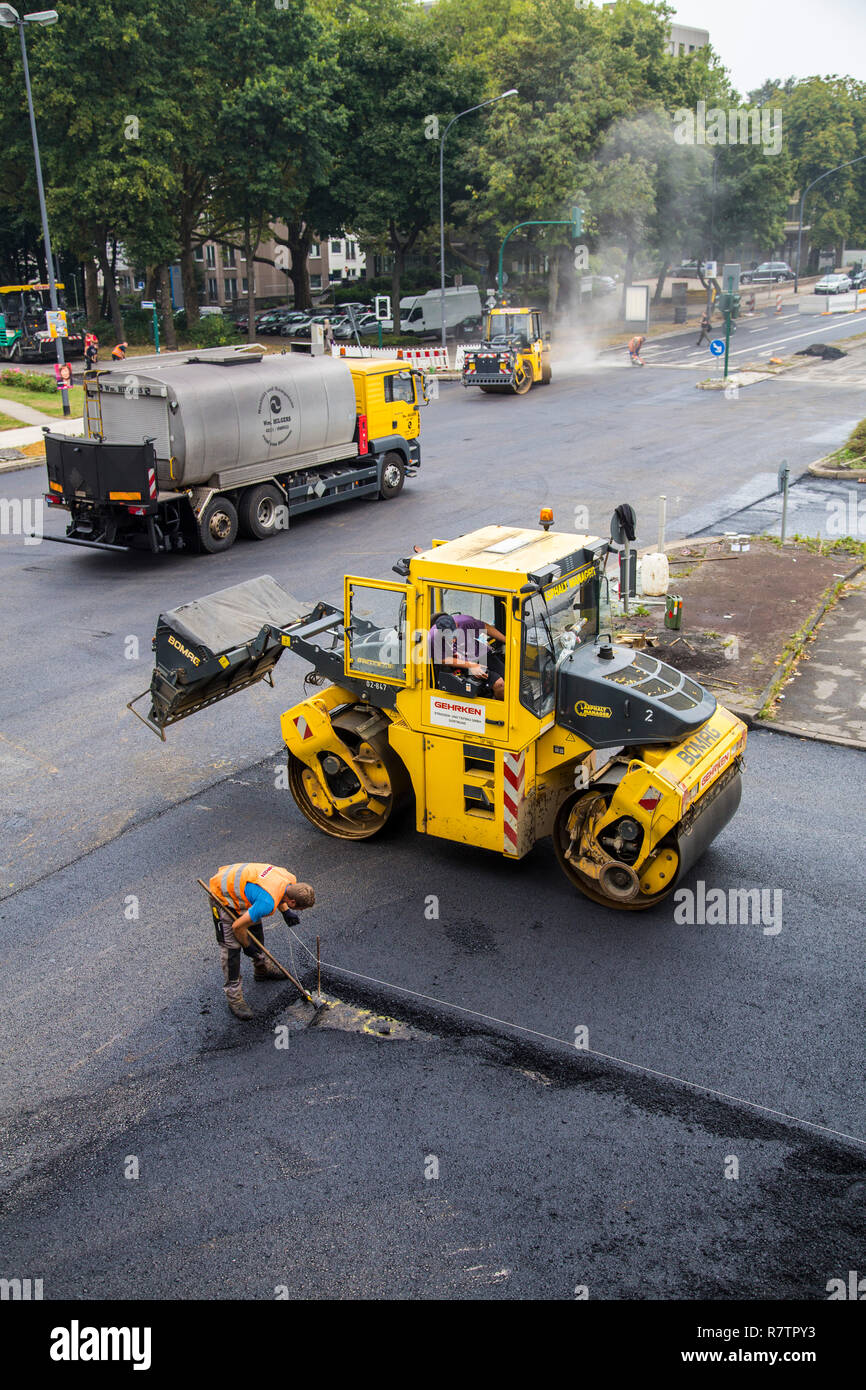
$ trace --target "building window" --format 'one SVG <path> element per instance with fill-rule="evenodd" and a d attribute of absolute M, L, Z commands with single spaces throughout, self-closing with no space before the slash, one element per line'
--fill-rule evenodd
<path fill-rule="evenodd" d="M 222 246 L 222 258 L 224 266 L 230 267 L 234 267 L 236 263 L 236 252 L 234 247 Z"/>
<path fill-rule="evenodd" d="M 332 240 L 330 244 L 332 254 L 340 254 L 342 249 L 342 242 L 339 240 Z"/>
<path fill-rule="evenodd" d="M 342 278 L 342 272 L 339 270 L 331 270 L 329 276 L 329 280 L 332 282 L 339 282 Z"/>
<path fill-rule="evenodd" d="M 318 242 L 311 242 L 308 257 L 318 259 L 320 256 L 320 248 Z"/>
<path fill-rule="evenodd" d="M 315 274 L 310 274 L 310 286 L 311 290 L 322 290 L 322 276 L 319 272 Z"/>
<path fill-rule="evenodd" d="M 249 287 L 248 277 L 242 277 L 242 292 L 247 295 Z"/>
<path fill-rule="evenodd" d="M 345 254 L 347 260 L 354 260 L 356 253 L 356 246 L 354 242 L 350 240 L 347 240 Z"/>
<path fill-rule="evenodd" d="M 208 289 L 208 297 L 210 301 L 215 301 L 217 298 L 217 281 L 215 277 L 209 277 L 207 281 Z"/>
<path fill-rule="evenodd" d="M 201 245 L 195 247 L 194 252 L 194 259 L 198 262 L 202 262 L 204 259 L 204 253 L 203 249 Z"/>
<path fill-rule="evenodd" d="M 205 246 L 206 259 L 206 263 L 209 268 L 214 268 L 216 264 L 216 248 L 211 242 Z"/>
<path fill-rule="evenodd" d="M 226 299 L 232 299 L 236 297 L 237 293 L 237 280 L 234 278 L 224 278 L 224 291 Z"/>

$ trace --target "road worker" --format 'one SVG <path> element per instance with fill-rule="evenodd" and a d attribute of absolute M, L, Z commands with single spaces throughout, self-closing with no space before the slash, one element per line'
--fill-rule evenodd
<path fill-rule="evenodd" d="M 250 930 L 261 943 L 263 919 L 279 910 L 290 927 L 299 924 L 298 912 L 315 905 L 315 892 L 309 884 L 299 883 L 294 875 L 285 868 L 269 864 L 248 862 L 221 867 L 209 882 L 209 889 L 222 906 L 211 906 L 223 972 L 225 993 L 229 1009 L 238 1019 L 247 1020 L 254 1016 L 243 996 L 240 969 L 241 950 L 253 959 L 255 981 L 285 978 L 250 938 Z"/>
<path fill-rule="evenodd" d="M 645 335 L 635 335 L 629 340 L 628 349 L 632 366 L 637 365 L 643 367 L 645 364 L 640 354 L 644 343 L 646 340 Z"/>
<path fill-rule="evenodd" d="M 123 341 L 116 344 L 116 346 L 112 349 L 111 356 L 113 360 L 124 360 L 126 356 L 126 351 L 128 346 L 127 342 Z"/>

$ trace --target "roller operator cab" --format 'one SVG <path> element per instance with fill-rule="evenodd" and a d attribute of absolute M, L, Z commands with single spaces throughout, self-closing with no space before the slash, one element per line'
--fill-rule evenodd
<path fill-rule="evenodd" d="M 551 380 L 549 336 L 544 333 L 541 312 L 535 309 L 503 305 L 487 311 L 484 328 L 485 340 L 480 347 L 465 351 L 462 378 L 464 387 L 476 386 L 486 393 L 525 395 L 535 382 L 546 386 Z"/>
<path fill-rule="evenodd" d="M 292 791 L 299 808 L 315 826 L 338 839 L 369 839 L 413 803 L 417 831 L 521 859 L 537 841 L 551 835 L 561 868 L 574 885 L 598 903 L 633 911 L 664 899 L 735 812 L 739 802 L 746 727 L 701 686 L 648 653 L 616 645 L 599 629 L 607 582 L 602 576 L 608 543 L 597 538 L 491 525 L 453 541 L 438 543 L 396 566 L 403 582 L 346 577 L 344 613 L 321 603 L 309 612 L 267 578 L 203 599 L 232 615 L 233 632 L 214 631 L 208 611 L 176 610 L 161 617 L 148 723 L 157 730 L 270 672 L 277 656 L 290 649 L 314 666 L 312 694 L 281 717 Z M 247 646 L 239 646 L 238 615 L 249 602 Z"/>

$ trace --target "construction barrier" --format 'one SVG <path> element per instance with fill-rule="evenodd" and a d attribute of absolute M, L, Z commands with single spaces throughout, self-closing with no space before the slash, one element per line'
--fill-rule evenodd
<path fill-rule="evenodd" d="M 479 349 L 483 345 L 479 342 L 459 346 L 456 350 L 454 369 L 462 373 L 466 351 Z"/>
<path fill-rule="evenodd" d="M 777 314 L 782 312 L 782 294 L 777 292 L 776 299 L 775 311 Z"/>
<path fill-rule="evenodd" d="M 841 313 L 850 313 L 858 309 L 860 296 L 857 292 L 852 292 L 834 295 L 803 294 L 799 298 L 798 307 L 800 315 L 823 315 Z"/>
<path fill-rule="evenodd" d="M 331 350 L 331 355 L 341 357 L 375 357 L 406 361 L 410 365 L 432 372 L 449 368 L 448 352 L 440 347 L 431 349 L 360 347 L 355 344 L 339 345 L 334 344 Z"/>

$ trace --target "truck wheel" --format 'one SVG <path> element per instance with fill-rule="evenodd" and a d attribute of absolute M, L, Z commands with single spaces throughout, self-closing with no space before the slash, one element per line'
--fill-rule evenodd
<path fill-rule="evenodd" d="M 381 474 L 381 484 L 379 494 L 380 499 L 387 500 L 399 494 L 402 490 L 405 478 L 405 464 L 401 455 L 395 452 L 389 452 L 384 456 Z"/>
<path fill-rule="evenodd" d="M 227 550 L 233 545 L 238 533 L 238 517 L 236 509 L 228 498 L 217 496 L 210 501 L 199 519 L 198 528 L 200 546 L 204 552 L 214 554 Z"/>
<path fill-rule="evenodd" d="M 283 496 L 273 484 L 261 484 L 244 491 L 239 500 L 238 509 L 238 523 L 241 534 L 252 539 L 261 540 L 274 535 L 277 529 L 278 508 L 285 503 Z"/>

